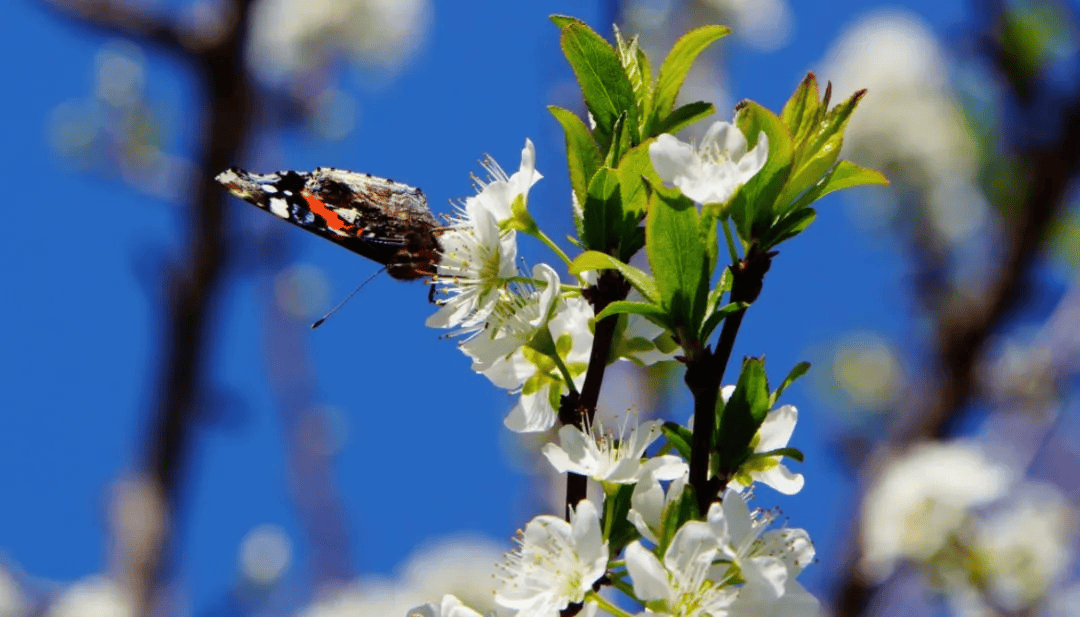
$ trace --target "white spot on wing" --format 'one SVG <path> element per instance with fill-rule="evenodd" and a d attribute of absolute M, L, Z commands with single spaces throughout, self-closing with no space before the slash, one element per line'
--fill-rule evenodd
<path fill-rule="evenodd" d="M 270 194 L 274 194 L 278 192 L 275 186 L 271 184 L 261 184 L 261 189 L 265 192 Z"/>
<path fill-rule="evenodd" d="M 272 213 L 281 218 L 286 219 L 290 219 L 288 204 L 283 198 L 274 197 L 269 200 L 269 209 Z"/>

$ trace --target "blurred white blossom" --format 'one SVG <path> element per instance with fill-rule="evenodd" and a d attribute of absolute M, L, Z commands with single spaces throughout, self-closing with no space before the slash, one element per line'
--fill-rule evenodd
<path fill-rule="evenodd" d="M 860 88 L 869 90 L 851 120 L 844 138 L 845 157 L 873 168 L 887 170 L 891 179 L 918 189 L 926 205 L 929 220 L 938 234 L 956 243 L 979 231 L 987 217 L 987 204 L 976 183 L 976 145 L 966 126 L 959 102 L 948 85 L 948 66 L 944 53 L 930 28 L 915 14 L 893 10 L 883 10 L 865 14 L 838 37 L 823 63 L 820 77 L 833 83 L 833 100 L 843 100 Z M 859 202 L 864 221 L 878 224 L 888 220 L 891 213 L 875 212 Z M 870 206 L 896 206 L 880 201 Z"/>
<path fill-rule="evenodd" d="M 23 617 L 29 614 L 31 606 L 18 582 L 7 569 L 0 566 L 0 617 Z"/>
<path fill-rule="evenodd" d="M 61 593 L 48 609 L 46 617 L 131 617 L 133 613 L 130 603 L 120 586 L 111 580 L 103 577 L 90 577 L 72 585 Z"/>
<path fill-rule="evenodd" d="M 319 68 L 340 56 L 391 71 L 396 70 L 418 50 L 424 39 L 431 12 L 427 0 L 259 0 L 254 9 L 247 52 L 254 69 L 261 77 L 272 82 L 283 81 Z"/>
<path fill-rule="evenodd" d="M 396 578 L 379 578 L 366 576 L 359 582 L 323 593 L 314 603 L 297 613 L 297 617 L 355 617 L 359 615 L 402 616 L 430 599 L 452 594 L 484 614 L 494 608 L 492 597 L 495 589 L 495 564 L 503 557 L 503 551 L 492 541 L 477 537 L 457 537 L 440 541 L 411 557 Z"/>
<path fill-rule="evenodd" d="M 734 35 L 743 39 L 751 45 L 765 51 L 775 50 L 784 46 L 788 41 L 793 28 L 793 22 L 791 12 L 785 0 L 702 0 L 703 4 L 712 8 L 727 19 L 720 19 L 720 23 L 730 23 Z"/>
<path fill-rule="evenodd" d="M 1043 597 L 1051 586 L 1059 581 L 1076 556 L 1077 513 L 1063 495 L 1049 485 L 1034 485 L 1021 490 L 1005 499 L 1005 506 L 977 522 L 974 537 L 975 548 L 981 558 L 983 575 L 987 577 L 987 585 L 997 603 L 1011 611 L 1017 611 L 1030 606 Z"/>
<path fill-rule="evenodd" d="M 439 603 L 431 602 L 425 605 L 417 607 L 409 611 L 408 617 L 482 617 L 478 612 L 466 606 L 455 596 L 451 594 L 444 595 Z"/>
<path fill-rule="evenodd" d="M 253 528 L 242 540 L 238 558 L 241 571 L 248 580 L 261 585 L 269 585 L 278 581 L 288 568 L 292 558 L 292 544 L 285 530 L 280 525 L 265 524 Z"/>
<path fill-rule="evenodd" d="M 888 576 L 901 558 L 925 562 L 939 551 L 951 535 L 958 532 L 969 520 L 973 508 L 986 504 L 1004 495 L 1012 483 L 1014 475 L 1010 469 L 988 457 L 975 443 L 952 442 L 948 443 L 928 443 L 915 446 L 904 456 L 892 461 L 880 474 L 865 496 L 862 509 L 863 570 L 878 581 Z"/>

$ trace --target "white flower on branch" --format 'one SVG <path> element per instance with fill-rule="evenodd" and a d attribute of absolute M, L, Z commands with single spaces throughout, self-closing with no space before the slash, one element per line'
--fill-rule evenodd
<path fill-rule="evenodd" d="M 778 454 L 770 456 L 754 456 L 740 467 L 729 486 L 736 490 L 747 488 L 755 481 L 769 486 L 781 493 L 791 495 L 799 492 L 804 485 L 804 477 L 800 474 L 794 473 L 781 463 L 783 455 Z M 752 454 L 759 455 L 787 447 L 794 430 L 798 417 L 798 410 L 793 405 L 784 405 L 776 409 L 770 410 L 752 441 Z M 721 391 L 721 396 L 726 404 L 736 387 L 725 386 Z"/>
<path fill-rule="evenodd" d="M 688 521 L 677 531 L 662 560 L 636 540 L 628 545 L 625 551 L 626 568 L 632 580 L 634 593 L 638 599 L 651 604 L 659 614 L 683 617 L 726 617 L 728 608 L 734 601 L 737 593 L 736 589 L 719 584 L 726 576 L 727 566 L 714 564 L 720 553 L 720 544 L 709 525 L 701 521 Z"/>
<path fill-rule="evenodd" d="M 587 432 L 569 424 L 559 429 L 559 445 L 549 443 L 544 446 L 543 453 L 559 473 L 571 472 L 590 477 L 597 481 L 622 484 L 636 483 L 646 461 L 641 460 L 646 448 L 661 435 L 662 421 L 650 421 L 634 427 L 629 437 L 624 439 L 625 425 L 620 435 L 605 433 L 603 425 L 599 423 L 592 425 Z M 657 477 L 670 480 L 678 476 L 686 465 L 680 458 L 669 454 L 646 460 L 654 463 L 651 472 Z"/>
<path fill-rule="evenodd" d="M 582 602 L 596 581 L 606 572 L 609 548 L 603 539 L 597 509 L 589 500 L 582 500 L 572 514 L 570 523 L 552 515 L 541 515 L 529 522 L 520 538 L 518 549 L 507 554 L 501 588 L 496 592 L 495 601 L 504 607 L 517 610 L 516 617 L 554 617 L 570 604 Z"/>
<path fill-rule="evenodd" d="M 631 496 L 631 506 L 627 518 L 642 536 L 655 544 L 659 542 L 657 533 L 661 525 L 665 510 L 681 496 L 688 480 L 689 467 L 684 463 L 676 469 L 671 469 L 668 464 L 656 457 L 650 460 L 643 465 Z M 661 480 L 672 480 L 666 491 L 660 483 Z"/>
<path fill-rule="evenodd" d="M 442 307 L 426 321 L 429 327 L 444 328 L 474 328 L 483 323 L 499 301 L 508 299 L 513 293 L 506 289 L 507 281 L 517 274 L 516 258 L 517 254 L 516 231 L 502 228 L 502 224 L 511 217 L 514 201 L 521 200 L 526 204 L 530 188 L 542 177 L 535 169 L 535 152 L 532 142 L 527 138 L 518 172 L 510 176 L 489 156 L 482 164 L 488 173 L 487 180 L 473 177 L 478 195 L 466 199 L 439 238 L 442 250 L 434 283 L 449 297 L 440 300 Z"/>
<path fill-rule="evenodd" d="M 710 127 L 697 147 L 681 141 L 669 134 L 662 134 L 649 147 L 650 158 L 657 173 L 664 182 L 680 189 L 685 196 L 700 204 L 726 204 L 740 187 L 748 181 L 762 169 L 768 157 L 768 140 L 764 132 L 759 133 L 755 147 L 748 151 L 746 138 L 734 123 L 717 121 Z"/>

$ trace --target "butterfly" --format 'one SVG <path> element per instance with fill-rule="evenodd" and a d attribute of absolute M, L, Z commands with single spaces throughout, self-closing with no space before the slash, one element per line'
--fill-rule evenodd
<path fill-rule="evenodd" d="M 214 178 L 234 195 L 292 223 L 383 265 L 391 278 L 406 281 L 435 276 L 441 248 L 437 236 L 442 227 L 431 212 L 424 194 L 419 188 L 372 175 L 322 166 L 310 172 L 284 171 L 258 175 L 233 166 Z"/>

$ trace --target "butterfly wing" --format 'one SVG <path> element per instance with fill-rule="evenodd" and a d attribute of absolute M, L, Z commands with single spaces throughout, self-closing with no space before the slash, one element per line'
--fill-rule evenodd
<path fill-rule="evenodd" d="M 420 189 L 375 176 L 337 169 L 323 167 L 309 173 L 289 171 L 266 174 L 255 174 L 233 167 L 215 178 L 233 194 L 277 216 L 383 265 L 394 279 L 409 280 L 434 275 L 438 259 L 439 246 L 436 234 L 439 225 L 428 207 L 426 198 Z"/>

